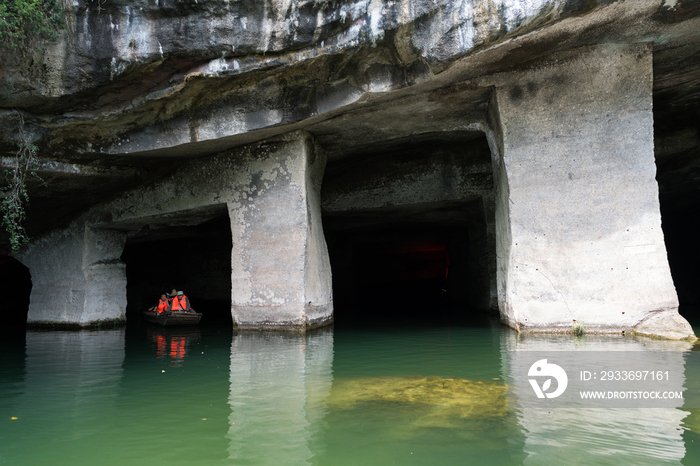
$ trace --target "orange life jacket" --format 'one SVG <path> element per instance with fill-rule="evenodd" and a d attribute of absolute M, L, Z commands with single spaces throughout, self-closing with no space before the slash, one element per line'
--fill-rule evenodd
<path fill-rule="evenodd" d="M 175 311 L 185 310 L 189 310 L 189 301 L 185 295 L 184 294 L 181 298 L 177 296 L 172 299 L 170 310 Z"/>
<path fill-rule="evenodd" d="M 157 310 L 158 313 L 162 313 L 166 311 L 168 309 L 169 305 L 167 298 L 166 300 L 164 300 L 160 299 L 156 310 Z"/>

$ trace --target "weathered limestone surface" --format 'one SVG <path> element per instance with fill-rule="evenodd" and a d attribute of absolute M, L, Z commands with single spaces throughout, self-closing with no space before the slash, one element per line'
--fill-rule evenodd
<path fill-rule="evenodd" d="M 471 1 L 440 0 L 436 2 L 419 0 L 386 1 L 355 0 L 347 2 L 314 2 L 305 0 L 260 2 L 227 2 L 219 0 L 164 0 L 155 3 L 143 0 L 127 0 L 99 5 L 88 0 L 75 0 L 68 8 L 69 26 L 59 41 L 44 50 L 36 50 L 32 62 L 13 57 L 7 64 L 15 72 L 2 75 L 2 100 L 12 103 L 58 97 L 115 81 L 127 75 L 137 76 L 138 91 L 146 90 L 151 94 L 141 102 L 132 101 L 136 89 L 106 94 L 104 104 L 111 105 L 114 110 L 140 106 L 174 92 L 179 92 L 186 83 L 185 76 L 199 76 L 222 72 L 228 75 L 238 75 L 252 70 L 290 64 L 324 55 L 356 52 L 358 46 L 375 44 L 383 39 L 396 40 L 396 47 L 403 62 L 442 62 L 473 48 L 486 44 L 515 31 L 524 32 L 542 24 L 554 22 L 608 2 L 595 0 L 584 6 L 576 1 L 527 0 L 514 2 L 509 0 Z M 390 84 L 391 69 L 380 66 L 369 72 L 366 87 L 381 88 Z M 173 77 L 176 86 L 164 87 L 158 82 L 147 83 L 138 78 L 151 77 Z M 326 100 L 330 102 L 340 95 L 330 87 L 326 88 Z M 172 57 L 188 57 L 181 62 L 172 62 Z M 85 112 L 75 111 L 74 117 L 86 116 Z"/>
<path fill-rule="evenodd" d="M 490 162 L 487 149 L 482 147 L 481 139 L 462 139 L 456 148 L 448 151 L 435 143 L 432 147 L 420 146 L 414 151 L 410 147 L 397 151 L 386 151 L 344 166 L 335 173 L 329 173 L 330 184 L 324 189 L 322 205 L 325 213 L 349 212 L 368 210 L 388 209 L 409 205 L 425 205 L 474 200 L 490 194 L 493 186 Z"/>
<path fill-rule="evenodd" d="M 57 231 L 33 243 L 17 257 L 31 270 L 33 284 L 29 307 L 28 324 L 66 324 L 88 326 L 103 322 L 125 321 L 126 304 L 126 283 L 125 266 L 120 260 L 126 236 L 123 232 L 92 228 L 81 221 L 64 230 Z"/>
<path fill-rule="evenodd" d="M 515 328 L 531 331 L 567 331 L 575 319 L 592 330 L 616 332 L 633 330 L 673 338 L 694 338 L 692 329 L 677 313 L 678 302 L 669 269 L 661 226 L 653 147 L 652 82 L 652 52 L 646 44 L 618 46 L 602 46 L 554 56 L 540 66 L 495 78 L 496 94 L 493 105 L 494 146 L 501 156 L 495 161 L 497 173 L 498 283 L 502 319 Z"/>
<path fill-rule="evenodd" d="M 69 226 L 31 243 L 18 257 L 31 270 L 33 282 L 29 318 L 30 323 L 55 323 L 89 325 L 100 321 L 124 318 L 126 302 L 126 278 L 123 264 L 120 260 L 126 237 L 178 225 L 195 225 L 228 210 L 233 237 L 231 302 L 234 321 L 240 327 L 289 327 L 304 328 L 329 323 L 333 313 L 330 266 L 320 216 L 320 189 L 325 163 L 324 153 L 308 133 L 298 132 L 184 165 L 179 171 L 155 184 L 132 190 L 113 201 L 96 206 Z"/>
<path fill-rule="evenodd" d="M 483 291 L 488 283 L 491 307 L 498 300 L 505 321 L 520 329 L 565 330 L 575 318 L 600 331 L 630 330 L 676 338 L 692 333 L 675 311 L 677 303 L 668 272 L 659 221 L 658 194 L 654 184 L 654 134 L 656 130 L 662 205 L 676 216 L 673 227 L 681 231 L 699 204 L 696 176 L 700 90 L 700 8 L 693 0 L 354 0 L 349 2 L 180 0 L 99 2 L 76 0 L 68 7 L 68 23 L 59 40 L 19 52 L 0 48 L 0 164 L 9 165 L 19 145 L 19 110 L 24 116 L 24 132 L 40 148 L 42 183 L 30 182 L 31 207 L 25 226 L 35 241 L 17 256 L 31 269 L 33 283 L 31 321 L 89 322 L 123 317 L 118 304 L 124 279 L 117 244 L 174 226 L 191 226 L 228 212 L 234 237 L 232 305 L 241 325 L 306 325 L 326 321 L 331 314 L 328 262 L 320 226 L 319 189 L 324 163 L 336 174 L 352 162 L 361 167 L 368 154 L 396 162 L 386 176 L 373 172 L 389 165 L 381 162 L 327 188 L 326 215 L 338 217 L 346 230 L 365 213 L 386 224 L 419 211 L 420 222 L 444 225 L 464 212 L 470 275 L 481 282 L 459 289 L 475 307 L 486 307 Z M 407 154 L 421 152 L 429 160 L 444 140 L 485 133 L 493 156 L 493 189 L 471 189 L 459 162 L 447 160 L 404 182 L 401 170 L 411 167 Z M 667 250 L 682 256 L 694 238 Z M 54 314 L 46 314 L 50 299 L 58 303 Z M 7 251 L 6 235 L 0 232 L 0 250 Z M 97 240 L 113 244 L 100 253 Z M 692 288 L 693 279 L 685 279 L 683 289 Z"/>
<path fill-rule="evenodd" d="M 64 157 L 135 154 L 171 148 L 181 155 L 202 154 L 286 132 L 280 125 L 299 123 L 305 128 L 333 117 L 339 109 L 366 104 L 373 96 L 422 84 L 425 90 L 471 79 L 539 58 L 547 51 L 600 42 L 636 40 L 656 40 L 668 50 L 682 48 L 697 12 L 685 2 L 543 0 L 375 1 L 363 0 L 340 3 L 295 1 L 262 3 L 207 1 L 150 2 L 129 0 L 101 5 L 85 0 L 77 0 L 69 10 L 69 24 L 58 42 L 35 47 L 29 55 L 4 52 L 0 91 L 0 107 L 27 110 L 30 128 L 43 145 Z M 12 123 L 12 114 L 0 112 L 0 120 Z M 385 120 L 375 132 L 397 124 Z M 466 57 L 469 63 L 456 63 Z"/>
<path fill-rule="evenodd" d="M 324 153 L 309 137 L 285 145 L 281 150 L 249 151 L 239 162 L 241 169 L 232 184 L 235 196 L 228 201 L 233 238 L 232 269 L 232 309 L 234 320 L 240 327 L 267 328 L 312 326 L 327 323 L 332 317 L 332 293 L 330 264 L 321 222 L 320 192 L 325 162 Z"/>

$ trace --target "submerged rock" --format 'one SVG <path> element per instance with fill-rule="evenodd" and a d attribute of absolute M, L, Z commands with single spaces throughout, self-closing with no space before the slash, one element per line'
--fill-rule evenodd
<path fill-rule="evenodd" d="M 486 421 L 504 417 L 507 413 L 507 384 L 500 382 L 480 381 L 457 378 L 412 376 L 414 377 L 369 377 L 335 380 L 328 403 L 336 409 L 400 409 L 411 421 L 411 427 L 432 427 L 455 428 L 463 426 L 465 421 Z"/>

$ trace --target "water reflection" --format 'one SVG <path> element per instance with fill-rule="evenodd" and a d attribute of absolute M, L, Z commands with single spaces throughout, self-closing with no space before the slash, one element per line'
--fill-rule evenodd
<path fill-rule="evenodd" d="M 682 437 L 684 430 L 682 423 L 688 412 L 674 408 L 628 408 L 624 409 L 598 408 L 526 408 L 514 406 L 518 413 L 518 422 L 525 436 L 524 452 L 528 455 L 522 463 L 526 465 L 586 463 L 591 464 L 679 465 L 686 454 L 685 445 Z M 519 366 L 518 357 L 528 351 L 546 352 L 555 357 L 558 351 L 633 351 L 644 352 L 644 358 L 650 366 L 662 367 L 675 373 L 685 374 L 685 352 L 691 348 L 690 343 L 596 335 L 577 338 L 567 335 L 520 335 L 510 332 L 504 332 L 501 339 L 504 371 L 512 379 L 521 375 L 515 373 L 515 368 Z M 674 389 L 683 390 L 682 382 Z"/>
<path fill-rule="evenodd" d="M 327 411 L 326 402 L 332 385 L 333 330 L 321 329 L 307 335 L 247 333 L 234 335 L 231 347 L 230 393 L 229 402 L 231 408 L 229 432 L 227 436 L 230 442 L 229 457 L 236 464 L 276 465 L 283 464 L 310 464 L 311 458 L 321 453 L 324 447 L 320 440 L 324 427 L 324 419 Z"/>
<path fill-rule="evenodd" d="M 157 327 L 153 326 L 148 328 L 147 333 L 149 339 L 155 346 L 157 359 L 169 358 L 171 367 L 181 367 L 185 358 L 197 342 L 199 342 L 201 335 L 199 328 L 195 327 L 177 327 L 168 329 L 164 327 Z"/>
<path fill-rule="evenodd" d="M 86 430 L 84 426 L 115 412 L 118 387 L 123 374 L 122 365 L 125 353 L 124 329 L 111 331 L 51 332 L 41 332 L 27 331 L 26 336 L 26 354 L 23 386 L 10 398 L 2 397 L 0 411 L 17 418 L 10 429 L 5 429 L 2 434 L 2 451 L 0 455 L 0 464 L 55 464 L 55 458 L 69 458 L 74 452 L 76 443 L 89 442 L 96 436 L 95 430 Z M 26 438 L 35 439 L 32 447 L 28 449 Z"/>
<path fill-rule="evenodd" d="M 43 409 L 56 409 L 56 403 L 74 405 L 74 411 L 90 410 L 91 406 L 86 406 L 84 393 L 100 394 L 89 398 L 93 404 L 100 404 L 111 399 L 116 392 L 123 374 L 122 365 L 125 354 L 124 329 L 106 331 L 50 332 L 38 332 L 28 331 L 26 335 L 26 375 L 25 380 L 26 392 L 32 394 L 29 403 L 35 411 L 38 404 Z M 66 393 L 71 395 L 66 399 Z"/>
<path fill-rule="evenodd" d="M 520 335 L 503 328 L 478 327 L 321 330 L 306 335 L 239 333 L 213 328 L 174 329 L 133 326 L 126 331 L 28 332 L 9 363 L 0 365 L 0 443 L 0 464 L 23 465 L 144 465 L 311 464 L 315 465 L 440 464 L 536 465 L 541 464 L 698 464 L 700 437 L 699 412 L 674 409 L 534 409 L 511 403 L 512 373 L 516 356 L 531 351 L 639 351 L 652 359 L 662 354 L 669 369 L 688 357 L 687 344 L 627 338 Z M 700 387 L 700 362 L 685 363 L 686 386 Z"/>

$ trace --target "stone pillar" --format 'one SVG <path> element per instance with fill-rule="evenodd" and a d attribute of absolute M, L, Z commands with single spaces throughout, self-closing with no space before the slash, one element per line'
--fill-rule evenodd
<path fill-rule="evenodd" d="M 126 301 L 126 281 L 125 266 L 120 260 L 126 237 L 125 233 L 104 229 L 94 229 L 83 222 L 77 222 L 63 230 L 58 230 L 31 243 L 17 257 L 29 268 L 32 279 L 32 287 L 27 323 L 32 324 L 51 324 L 89 326 L 104 322 L 125 321 Z"/>
<path fill-rule="evenodd" d="M 240 168 L 231 190 L 233 198 L 228 201 L 232 232 L 232 314 L 235 324 L 242 328 L 307 328 L 331 322 L 333 312 L 330 262 L 321 224 L 320 189 L 326 162 L 325 155 L 308 133 L 298 132 L 251 146 L 239 154 L 236 163 Z"/>
<path fill-rule="evenodd" d="M 661 227 L 653 143 L 652 84 L 652 51 L 646 44 L 586 48 L 565 52 L 533 67 L 496 77 L 496 91 L 489 110 L 489 140 L 495 159 L 496 206 L 499 304 L 502 320 L 516 329 L 528 331 L 568 331 L 574 320 L 583 322 L 590 331 L 611 332 L 632 331 L 671 338 L 695 338 L 691 327 L 677 312 L 678 303 L 668 264 Z"/>

